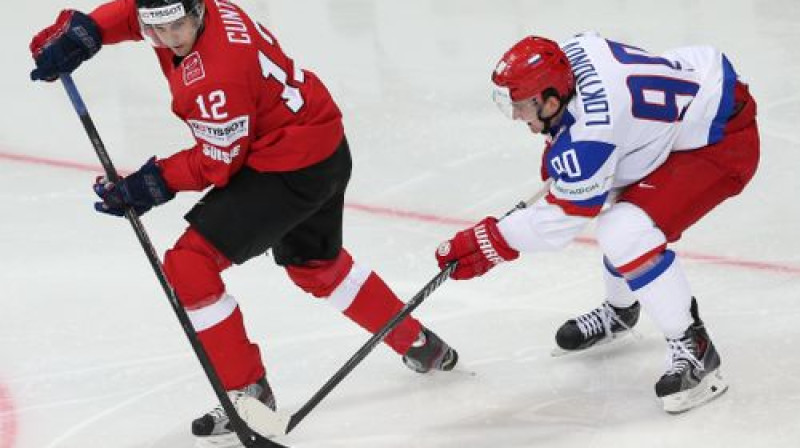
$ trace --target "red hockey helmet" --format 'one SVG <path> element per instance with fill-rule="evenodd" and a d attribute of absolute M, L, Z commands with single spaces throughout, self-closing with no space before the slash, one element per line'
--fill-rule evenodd
<path fill-rule="evenodd" d="M 502 107 L 502 103 L 516 102 L 538 96 L 550 88 L 554 89 L 562 101 L 569 97 L 575 87 L 575 80 L 567 57 L 556 42 L 542 37 L 528 36 L 518 42 L 505 53 L 498 63 L 492 75 L 492 80 L 495 86 L 495 101 Z"/>

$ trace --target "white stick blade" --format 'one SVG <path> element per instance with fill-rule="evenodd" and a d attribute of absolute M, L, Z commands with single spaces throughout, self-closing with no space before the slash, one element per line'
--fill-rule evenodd
<path fill-rule="evenodd" d="M 290 416 L 283 412 L 277 411 L 273 411 L 256 398 L 248 396 L 242 396 L 233 404 L 240 416 L 250 428 L 264 437 L 269 438 L 284 435 L 287 433 Z"/>

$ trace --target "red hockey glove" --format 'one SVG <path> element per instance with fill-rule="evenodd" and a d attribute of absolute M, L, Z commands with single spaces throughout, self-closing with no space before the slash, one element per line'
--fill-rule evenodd
<path fill-rule="evenodd" d="M 497 226 L 497 219 L 493 217 L 487 217 L 474 226 L 459 232 L 451 239 L 441 244 L 437 250 L 436 257 L 441 270 L 451 262 L 458 262 L 457 266 L 450 277 L 457 280 L 463 280 L 482 275 L 499 263 L 513 260 L 519 257 L 519 252 L 510 247 L 501 234 Z"/>

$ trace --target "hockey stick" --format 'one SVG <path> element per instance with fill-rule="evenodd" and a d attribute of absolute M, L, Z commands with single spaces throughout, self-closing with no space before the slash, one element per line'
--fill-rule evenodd
<path fill-rule="evenodd" d="M 237 436 L 244 446 L 250 448 L 287 448 L 260 435 L 249 428 L 236 411 L 196 333 L 186 312 L 168 281 L 158 256 L 136 212 L 130 207 L 125 207 L 125 216 L 130 223 L 176 315 L 222 406 L 229 418 L 232 426 Z M 107 152 L 85 104 L 70 74 L 61 74 L 60 78 L 74 108 L 80 119 L 109 180 L 113 183 L 117 183 L 120 178 Z"/>
<path fill-rule="evenodd" d="M 410 300 L 405 304 L 403 308 L 368 340 L 299 410 L 290 416 L 284 413 L 273 411 L 257 400 L 244 397 L 236 402 L 236 406 L 243 418 L 258 432 L 278 435 L 287 434 L 292 430 L 381 342 L 387 334 L 393 330 L 400 322 L 417 308 L 427 297 L 445 281 L 456 267 L 456 263 L 450 263 L 432 279 Z"/>
<path fill-rule="evenodd" d="M 390 320 L 367 341 L 299 410 L 290 416 L 285 413 L 273 411 L 257 400 L 250 397 L 245 397 L 237 402 L 236 406 L 241 415 L 256 431 L 266 434 L 287 434 L 295 428 L 395 327 L 418 307 L 429 295 L 445 281 L 456 268 L 457 264 L 453 262 L 438 273 Z M 548 179 L 537 193 L 526 201 L 522 201 L 506 213 L 503 218 L 517 210 L 522 209 L 536 202 L 548 192 L 552 180 Z"/>
<path fill-rule="evenodd" d="M 504 214 L 500 219 L 502 219 L 510 215 L 516 211 L 526 208 L 531 205 L 532 205 L 547 194 L 553 181 L 553 178 L 547 178 L 544 182 L 540 188 L 532 197 L 527 200 L 519 202 L 511 209 Z"/>

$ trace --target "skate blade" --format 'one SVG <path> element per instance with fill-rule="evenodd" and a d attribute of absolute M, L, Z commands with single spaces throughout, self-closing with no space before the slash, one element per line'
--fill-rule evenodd
<path fill-rule="evenodd" d="M 637 337 L 634 339 L 642 339 L 639 334 L 629 330 L 621 332 L 615 334 L 611 337 L 604 338 L 591 346 L 582 349 L 574 350 L 567 350 L 560 347 L 556 347 L 551 350 L 551 357 L 560 357 L 585 352 L 590 349 L 605 346 L 609 346 L 621 345 L 622 342 L 630 343 L 632 341 L 623 341 L 629 334 Z"/>
<path fill-rule="evenodd" d="M 270 438 L 287 434 L 290 420 L 290 415 L 283 412 L 277 412 L 272 410 L 256 398 L 248 396 L 243 396 L 236 400 L 234 405 L 240 416 L 250 428 L 265 438 Z"/>
<path fill-rule="evenodd" d="M 229 433 L 213 436 L 196 437 L 194 447 L 197 448 L 241 448 L 243 446 L 238 437 L 235 433 Z"/>
<path fill-rule="evenodd" d="M 706 403 L 723 394 L 728 389 L 728 385 L 724 380 L 719 369 L 710 373 L 694 388 L 668 396 L 662 398 L 663 409 L 670 414 L 679 414 Z"/>

